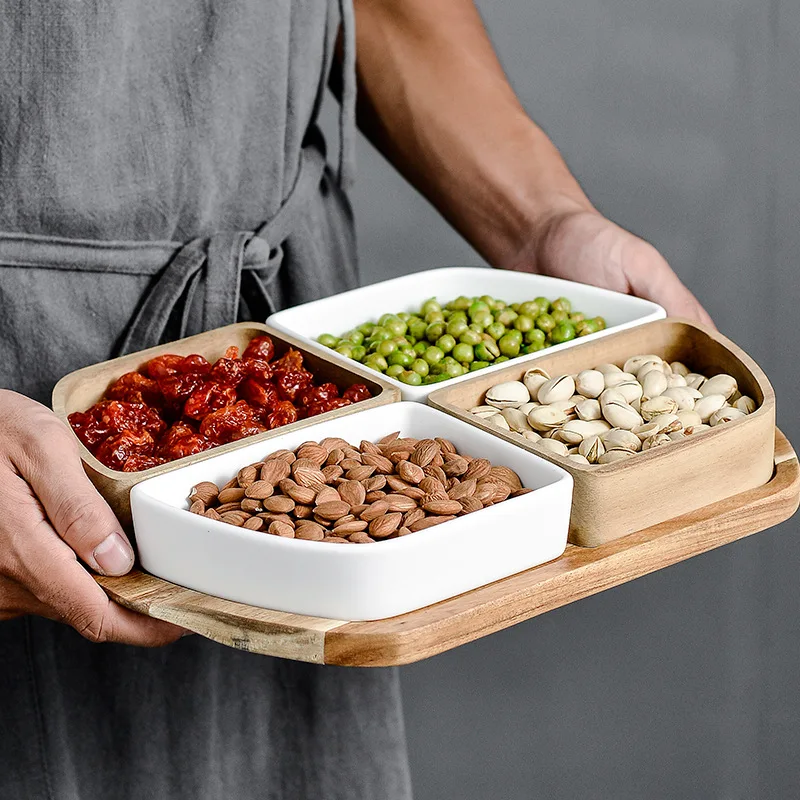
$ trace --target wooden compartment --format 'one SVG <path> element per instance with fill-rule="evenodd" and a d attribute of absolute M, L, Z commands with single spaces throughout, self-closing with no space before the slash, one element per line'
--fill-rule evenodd
<path fill-rule="evenodd" d="M 576 347 L 486 375 L 477 372 L 471 380 L 435 391 L 427 398 L 430 405 L 476 426 L 481 427 L 567 469 L 575 479 L 570 527 L 570 542 L 589 548 L 652 526 L 765 484 L 773 474 L 775 415 L 775 396 L 769 381 L 758 365 L 734 343 L 715 331 L 686 320 L 668 319 L 656 321 L 597 340 L 590 339 Z M 539 448 L 518 435 L 498 428 L 469 413 L 470 408 L 482 403 L 486 390 L 499 382 L 519 380 L 527 369 L 540 366 L 553 376 L 581 371 L 606 362 L 622 364 L 629 356 L 652 353 L 668 361 L 680 360 L 693 370 L 709 376 L 724 372 L 735 377 L 741 392 L 755 399 L 757 410 L 742 419 L 714 427 L 709 431 L 644 452 L 626 460 L 604 465 L 582 465 Z"/>
<path fill-rule="evenodd" d="M 84 445 L 80 444 L 81 457 L 87 474 L 114 511 L 128 534 L 133 533 L 129 497 L 131 487 L 144 480 L 192 463 L 329 419 L 400 400 L 400 391 L 377 377 L 377 373 L 355 364 L 346 367 L 307 349 L 297 339 L 261 323 L 242 322 L 209 331 L 77 370 L 63 377 L 53 389 L 52 406 L 56 415 L 68 425 L 68 415 L 77 411 L 84 411 L 102 398 L 110 383 L 125 373 L 137 370 L 154 357 L 167 353 L 183 355 L 199 353 L 212 362 L 221 357 L 229 346 L 236 345 L 242 352 L 252 338 L 266 333 L 274 340 L 276 357 L 283 355 L 290 347 L 300 351 L 318 383 L 331 381 L 342 389 L 354 383 L 364 383 L 374 395 L 370 399 L 306 419 L 248 438 L 212 448 L 204 452 L 138 472 L 127 473 L 110 469 L 97 460 Z"/>

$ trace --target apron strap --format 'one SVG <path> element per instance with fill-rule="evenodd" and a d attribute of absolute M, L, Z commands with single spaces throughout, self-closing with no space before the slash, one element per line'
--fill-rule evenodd
<path fill-rule="evenodd" d="M 117 349 L 119 355 L 146 349 L 162 342 L 174 310 L 181 309 L 179 338 L 184 337 L 189 330 L 206 330 L 234 323 L 237 318 L 243 270 L 251 275 L 250 283 L 256 290 L 264 316 L 275 310 L 268 287 L 276 278 L 282 262 L 282 244 L 300 224 L 319 187 L 325 167 L 324 145 L 318 132 L 312 131 L 310 143 L 303 149 L 297 178 L 286 200 L 274 216 L 255 231 L 222 231 L 209 237 L 191 240 L 179 249 L 149 288 Z M 202 277 L 205 290 L 201 312 L 193 301 Z"/>
<path fill-rule="evenodd" d="M 343 51 L 341 66 L 341 74 L 342 96 L 339 117 L 339 135 L 340 141 L 338 175 L 338 183 L 345 192 L 349 191 L 354 181 L 355 161 L 356 109 L 357 82 L 356 77 L 356 40 L 355 17 L 353 0 L 339 0 L 339 5 L 341 18 Z"/>

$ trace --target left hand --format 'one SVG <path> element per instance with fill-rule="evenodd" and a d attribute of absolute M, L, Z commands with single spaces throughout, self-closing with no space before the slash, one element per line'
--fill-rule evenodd
<path fill-rule="evenodd" d="M 560 213 L 549 218 L 533 239 L 530 249 L 517 257 L 513 268 L 580 282 L 634 295 L 658 303 L 666 308 L 668 315 L 686 317 L 714 327 L 711 317 L 681 281 L 658 251 L 650 244 L 620 227 L 593 210 L 580 209 Z"/>

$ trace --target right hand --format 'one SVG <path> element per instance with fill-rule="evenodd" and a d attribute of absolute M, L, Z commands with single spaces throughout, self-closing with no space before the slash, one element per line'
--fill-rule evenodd
<path fill-rule="evenodd" d="M 77 441 L 63 423 L 43 405 L 11 391 L 0 390 L 0 601 L 0 621 L 27 614 L 34 614 L 67 623 L 92 642 L 116 642 L 142 646 L 161 646 L 182 637 L 184 629 L 131 611 L 111 601 L 83 564 L 102 575 L 123 575 L 132 568 L 135 555 L 116 517 L 88 479 L 81 466 Z"/>

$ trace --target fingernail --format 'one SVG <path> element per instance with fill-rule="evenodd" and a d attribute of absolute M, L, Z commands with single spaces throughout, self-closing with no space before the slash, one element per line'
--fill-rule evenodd
<path fill-rule="evenodd" d="M 112 533 L 94 549 L 93 556 L 98 566 L 103 573 L 110 576 L 126 574 L 133 564 L 134 556 L 129 544 L 117 533 Z"/>

